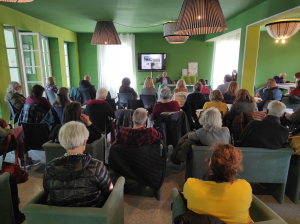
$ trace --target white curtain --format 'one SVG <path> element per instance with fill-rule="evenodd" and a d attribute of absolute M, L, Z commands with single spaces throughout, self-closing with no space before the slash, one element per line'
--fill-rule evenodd
<path fill-rule="evenodd" d="M 98 86 L 99 88 L 103 87 L 110 91 L 112 97 L 116 97 L 122 82 L 122 79 L 126 77 L 130 78 L 131 82 L 131 87 L 137 91 L 136 78 L 135 53 L 135 36 L 132 34 L 120 34 L 119 37 L 122 44 L 120 45 L 98 45 L 97 51 L 98 59 Z"/>
<path fill-rule="evenodd" d="M 224 77 L 227 73 L 231 75 L 233 70 L 237 70 L 238 72 L 239 53 L 240 45 L 240 33 L 225 37 L 221 40 L 215 41 L 214 50 L 213 68 L 212 71 L 212 85 L 213 89 L 216 89 L 218 85 L 223 84 Z"/>

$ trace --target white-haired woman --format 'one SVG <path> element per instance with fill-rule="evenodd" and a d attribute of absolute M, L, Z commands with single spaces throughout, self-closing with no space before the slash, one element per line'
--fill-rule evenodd
<path fill-rule="evenodd" d="M 79 122 L 71 121 L 62 126 L 59 132 L 59 139 L 60 143 L 66 150 L 64 156 L 57 158 L 47 163 L 44 175 L 43 183 L 43 187 L 47 196 L 47 204 L 55 206 L 80 207 L 102 207 L 109 195 L 112 189 L 112 183 L 107 170 L 103 162 L 93 158 L 90 154 L 84 153 L 89 133 L 85 126 Z"/>
<path fill-rule="evenodd" d="M 180 111 L 180 106 L 177 101 L 171 101 L 172 95 L 170 89 L 167 87 L 165 87 L 161 89 L 160 98 L 161 96 L 161 103 L 156 104 L 153 109 L 152 117 L 154 120 L 163 112 L 173 112 Z"/>
<path fill-rule="evenodd" d="M 17 82 L 14 81 L 10 83 L 7 89 L 7 92 L 5 96 L 5 101 L 9 102 L 12 106 L 14 110 L 14 112 L 18 112 L 21 111 L 25 103 L 26 98 L 21 94 L 21 85 Z"/>
<path fill-rule="evenodd" d="M 197 131 L 193 133 L 188 135 L 188 138 L 195 141 L 200 141 L 202 145 L 208 146 L 212 146 L 216 143 L 219 143 L 230 144 L 230 133 L 228 128 L 226 127 L 222 127 L 222 118 L 220 112 L 217 108 L 213 107 L 211 107 L 203 112 L 200 117 L 199 122 L 204 127 L 197 130 Z"/>

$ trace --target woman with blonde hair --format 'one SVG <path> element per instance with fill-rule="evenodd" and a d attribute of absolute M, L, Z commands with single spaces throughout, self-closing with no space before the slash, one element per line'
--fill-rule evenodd
<path fill-rule="evenodd" d="M 224 98 L 220 90 L 215 90 L 210 93 L 209 98 L 211 102 L 206 102 L 203 107 L 203 110 L 201 111 L 204 111 L 209 108 L 211 107 L 215 107 L 216 108 L 221 112 L 222 112 L 223 118 L 227 113 L 228 109 L 227 108 L 227 104 L 222 102 L 224 99 Z"/>
<path fill-rule="evenodd" d="M 245 112 L 254 112 L 258 110 L 256 102 L 253 96 L 251 96 L 247 89 L 241 89 L 237 91 L 236 99 L 234 101 L 226 117 L 228 120 L 232 122 L 235 118 L 235 117 L 240 115 L 240 113 Z"/>
<path fill-rule="evenodd" d="M 200 141 L 202 145 L 209 146 L 213 146 L 216 142 L 221 143 L 229 144 L 230 142 L 230 133 L 228 128 L 226 127 L 222 127 L 222 118 L 220 112 L 217 108 L 213 107 L 211 107 L 203 112 L 200 117 L 199 122 L 204 127 L 197 130 L 197 131 L 193 133 L 188 135 L 188 139 L 190 139 L 194 141 Z"/>
<path fill-rule="evenodd" d="M 145 80 L 144 85 L 142 90 L 141 88 L 141 95 L 155 95 L 157 100 L 158 97 L 157 90 L 155 88 L 155 84 L 154 86 L 153 79 L 151 77 L 147 77 Z"/>
<path fill-rule="evenodd" d="M 186 87 L 186 84 L 184 80 L 183 79 L 179 79 L 181 80 L 178 80 L 176 88 L 174 90 L 174 94 L 175 94 L 179 92 L 186 92 L 187 94 L 188 90 Z"/>
<path fill-rule="evenodd" d="M 183 194 L 187 201 L 187 205 L 188 209 L 198 214 L 211 215 L 219 219 L 225 223 L 253 223 L 249 213 L 249 209 L 252 201 L 252 189 L 250 184 L 245 180 L 236 178 L 238 170 L 242 170 L 242 154 L 240 150 L 229 144 L 217 144 L 211 148 L 211 155 L 208 161 L 208 180 L 201 180 L 194 178 L 188 178 L 183 188 Z"/>
<path fill-rule="evenodd" d="M 56 93 L 57 93 L 58 89 L 58 87 L 55 82 L 55 77 L 51 77 L 47 78 L 47 86 L 45 87 L 45 91 L 52 91 Z"/>
<path fill-rule="evenodd" d="M 233 81 L 229 84 L 227 91 L 223 94 L 224 98 L 225 101 L 230 100 L 228 101 L 232 101 L 236 99 L 236 94 L 239 89 L 239 86 L 237 82 Z"/>

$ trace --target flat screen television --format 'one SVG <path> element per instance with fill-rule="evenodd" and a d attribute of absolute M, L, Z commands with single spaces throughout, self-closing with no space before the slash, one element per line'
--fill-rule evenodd
<path fill-rule="evenodd" d="M 160 71 L 165 71 L 165 64 L 166 54 L 164 53 L 138 53 L 138 71 L 141 72 Z"/>

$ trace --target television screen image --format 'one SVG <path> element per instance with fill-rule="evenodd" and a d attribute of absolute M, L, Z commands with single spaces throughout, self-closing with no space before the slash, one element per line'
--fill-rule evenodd
<path fill-rule="evenodd" d="M 138 70 L 141 71 L 164 71 L 165 69 L 165 62 L 166 54 L 159 53 L 153 54 L 139 53 L 138 56 Z"/>

